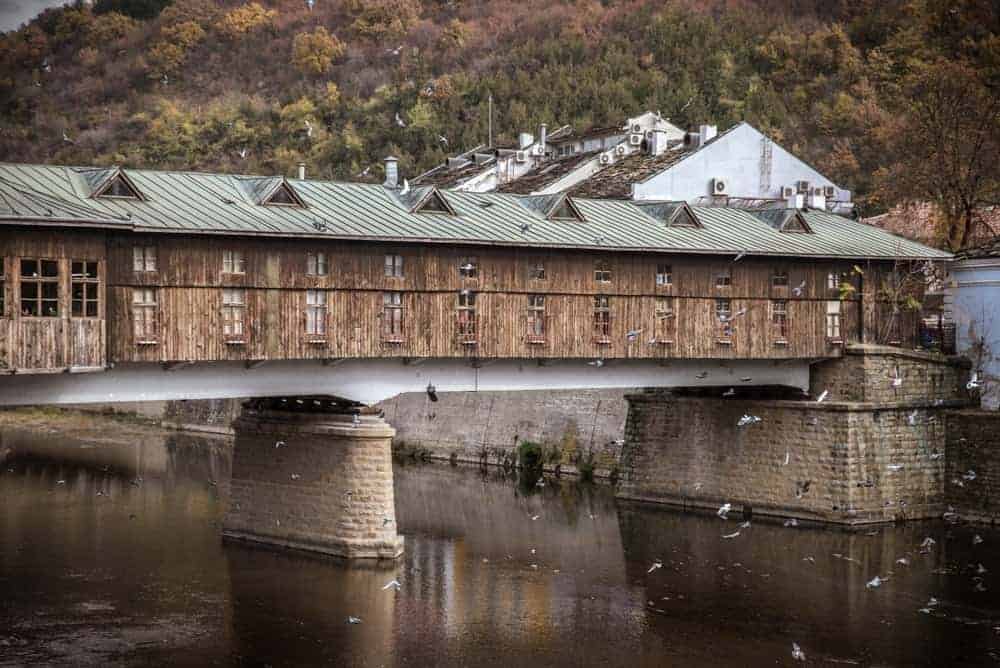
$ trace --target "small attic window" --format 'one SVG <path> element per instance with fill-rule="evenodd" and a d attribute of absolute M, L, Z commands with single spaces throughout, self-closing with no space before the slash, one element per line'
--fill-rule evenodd
<path fill-rule="evenodd" d="M 439 193 L 433 192 L 422 202 L 414 209 L 414 213 L 433 213 L 449 215 L 455 215 L 454 212 Z"/>
<path fill-rule="evenodd" d="M 583 217 L 568 199 L 564 199 L 549 213 L 548 218 L 552 220 L 568 220 L 583 221 Z"/>
<path fill-rule="evenodd" d="M 676 213 L 669 223 L 669 227 L 687 227 L 696 228 L 700 226 L 691 211 L 687 207 L 682 207 Z"/>
<path fill-rule="evenodd" d="M 805 234 L 812 233 L 812 231 L 805 222 L 801 215 L 795 214 L 787 219 L 780 229 L 781 232 L 790 233 L 803 233 Z"/>
<path fill-rule="evenodd" d="M 262 204 L 266 205 L 272 205 L 298 207 L 304 207 L 304 205 L 287 184 L 283 184 Z"/>
<path fill-rule="evenodd" d="M 113 178 L 110 182 L 97 193 L 95 197 L 100 198 L 141 199 L 138 193 L 125 179 L 121 174 Z"/>

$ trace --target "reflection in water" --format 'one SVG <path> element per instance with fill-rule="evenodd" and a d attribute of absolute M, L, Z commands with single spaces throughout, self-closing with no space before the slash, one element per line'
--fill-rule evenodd
<path fill-rule="evenodd" d="M 0 648 L 0 667 L 26 664 L 438 666 L 714 666 L 791 665 L 791 643 L 798 643 L 814 663 L 873 665 L 989 664 L 1000 652 L 999 580 L 1000 532 L 932 523 L 883 528 L 872 535 L 755 522 L 730 540 L 740 522 L 617 504 L 609 488 L 545 480 L 544 486 L 521 486 L 492 472 L 483 477 L 476 468 L 396 465 L 397 521 L 407 540 L 405 557 L 397 564 L 359 565 L 221 543 L 218 536 L 231 460 L 228 441 L 155 433 L 118 440 L 113 430 L 101 438 L 5 431 L 0 449 L 13 452 L 0 473 Z M 888 581 L 876 589 L 864 587 L 876 574 Z M 403 584 L 399 592 L 382 588 L 394 577 Z M 926 536 L 937 542 L 924 554 L 919 547 Z M 977 532 L 985 542 L 972 546 Z"/>

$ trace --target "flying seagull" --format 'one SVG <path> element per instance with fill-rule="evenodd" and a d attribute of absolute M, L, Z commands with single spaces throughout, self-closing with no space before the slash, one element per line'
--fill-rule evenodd
<path fill-rule="evenodd" d="M 405 128 L 406 124 L 398 112 L 396 112 L 395 115 L 395 122 L 397 126 L 401 128 Z"/>
<path fill-rule="evenodd" d="M 804 290 L 806 286 L 806 282 L 804 279 L 798 286 L 792 289 L 793 294 L 796 296 L 802 296 Z"/>
<path fill-rule="evenodd" d="M 66 143 L 73 144 L 77 143 L 69 137 L 65 131 L 62 134 L 62 141 Z"/>
<path fill-rule="evenodd" d="M 367 166 L 362 172 L 358 174 L 358 177 L 367 177 L 369 174 L 371 170 L 371 166 Z"/>
<path fill-rule="evenodd" d="M 737 262 L 747 255 L 747 251 L 743 250 L 735 256 L 732 262 Z"/>
<path fill-rule="evenodd" d="M 402 187 L 400 191 L 400 195 L 405 195 L 409 193 L 410 191 L 410 186 L 408 180 L 404 178 Z"/>
<path fill-rule="evenodd" d="M 313 127 L 308 119 L 304 119 L 304 125 L 306 132 L 307 137 L 311 138 L 313 131 Z"/>
<path fill-rule="evenodd" d="M 391 588 L 399 592 L 401 585 L 397 580 L 393 579 L 385 585 L 382 589 L 383 591 L 387 590 Z"/>

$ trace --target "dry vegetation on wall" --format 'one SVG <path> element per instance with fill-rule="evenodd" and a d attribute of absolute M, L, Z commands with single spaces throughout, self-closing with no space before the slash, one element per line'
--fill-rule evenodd
<path fill-rule="evenodd" d="M 26 27 L 0 36 L 0 154 L 7 160 L 289 173 L 304 159 L 314 176 L 353 178 L 372 165 L 369 178 L 379 178 L 381 156 L 397 154 L 407 175 L 443 160 L 447 151 L 485 142 L 487 97 L 494 95 L 496 131 L 503 142 L 544 122 L 582 127 L 619 122 L 636 111 L 657 109 L 683 127 L 710 120 L 724 128 L 744 118 L 857 193 L 867 215 L 907 198 L 936 201 L 950 219 L 941 243 L 962 244 L 969 210 L 998 199 L 996 162 L 981 160 L 999 147 L 1000 9 L 990 0 L 843 0 L 827 3 L 794 3 L 760 0 L 502 2 L 390 0 L 315 0 L 312 10 L 304 0 L 97 0 L 92 9 L 82 5 L 48 10 Z"/>

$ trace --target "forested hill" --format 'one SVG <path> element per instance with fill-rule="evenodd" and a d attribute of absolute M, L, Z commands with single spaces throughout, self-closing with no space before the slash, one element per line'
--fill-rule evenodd
<path fill-rule="evenodd" d="M 96 0 L 95 5 L 48 10 L 23 29 L 0 36 L 0 157 L 7 160 L 291 174 L 295 163 L 304 159 L 313 177 L 354 178 L 372 164 L 371 177 L 379 177 L 381 156 L 398 155 L 405 174 L 413 174 L 442 160 L 447 152 L 486 142 L 487 95 L 495 99 L 495 126 L 502 141 L 545 122 L 583 127 L 615 123 L 646 109 L 658 110 L 682 127 L 710 121 L 723 129 L 744 118 L 857 193 L 869 212 L 902 197 L 927 197 L 928 184 L 910 173 L 932 159 L 922 146 L 951 142 L 938 134 L 955 131 L 958 140 L 976 130 L 994 142 L 998 115 L 989 116 L 1000 69 L 1000 10 L 992 0 L 832 0 L 828 2 L 765 0 L 604 0 L 498 2 L 393 0 L 314 0 L 261 0 L 257 2 L 198 0 Z M 968 150 L 936 168 L 962 171 Z M 932 97 L 934 108 L 925 114 L 919 102 Z"/>

